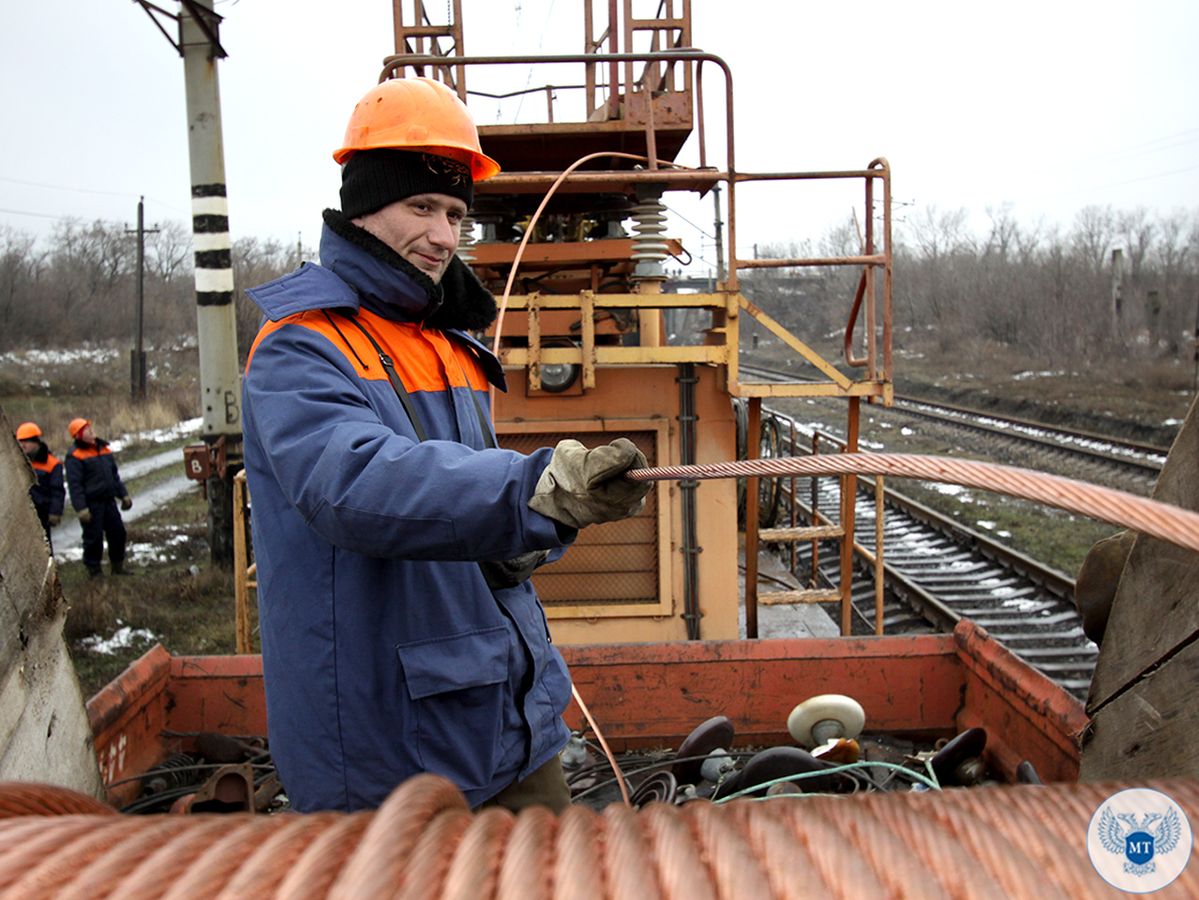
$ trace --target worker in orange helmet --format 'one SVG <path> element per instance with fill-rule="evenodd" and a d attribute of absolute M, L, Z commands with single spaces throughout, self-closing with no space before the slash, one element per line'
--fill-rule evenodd
<path fill-rule="evenodd" d="M 76 511 L 82 528 L 83 560 L 90 575 L 95 578 L 102 574 L 101 566 L 105 541 L 107 541 L 111 572 L 115 575 L 131 575 L 125 568 L 126 531 L 117 503 L 122 511 L 132 508 L 131 497 L 121 479 L 115 457 L 106 441 L 96 437 L 90 420 L 76 417 L 68 424 L 68 433 L 74 440 L 74 446 L 66 459 L 66 479 L 72 505 Z"/>
<path fill-rule="evenodd" d="M 477 183 L 498 173 L 499 164 L 482 152 L 472 116 L 453 91 L 435 80 L 407 78 L 381 82 L 358 102 L 335 160 L 341 164 L 341 209 L 325 211 L 319 261 L 247 292 L 268 317 L 252 347 L 243 382 L 244 454 L 251 496 L 265 684 L 272 755 L 294 810 L 375 808 L 405 777 L 432 771 L 455 782 L 473 807 L 493 803 L 514 810 L 538 803 L 560 811 L 571 800 L 558 755 L 570 735 L 560 715 L 570 700 L 570 680 L 529 577 L 536 566 L 572 543 L 580 527 L 635 515 L 649 486 L 618 477 L 646 459 L 627 438 L 591 450 L 572 440 L 527 455 L 498 447 L 488 412 L 489 384 L 504 389 L 503 367 L 469 331 L 486 329 L 496 316 L 496 301 L 455 253 Z"/>
<path fill-rule="evenodd" d="M 62 463 L 52 454 L 43 439 L 43 432 L 36 423 L 29 421 L 18 425 L 15 436 L 36 475 L 36 481 L 28 490 L 52 550 L 51 528 L 60 524 L 65 502 L 64 472 Z"/>

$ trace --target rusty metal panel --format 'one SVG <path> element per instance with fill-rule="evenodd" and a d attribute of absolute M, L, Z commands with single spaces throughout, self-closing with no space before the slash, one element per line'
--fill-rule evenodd
<path fill-rule="evenodd" d="M 865 707 L 869 732 L 953 734 L 963 693 L 964 669 L 949 635 L 887 638 L 680 642 L 562 647 L 572 678 L 614 749 L 654 746 L 676 746 L 704 719 L 721 713 L 734 719 L 739 745 L 759 745 L 788 740 L 786 718 L 796 704 L 817 693 L 850 693 Z M 564 715 L 570 727 L 582 727 L 582 713 L 573 703 Z"/>
<path fill-rule="evenodd" d="M 620 604 L 658 604 L 660 575 L 658 553 L 659 529 L 658 491 L 650 491 L 643 512 L 630 519 L 582 529 L 575 543 L 561 559 L 538 570 L 533 577 L 533 582 L 547 611 L 557 605 Z M 586 432 L 548 432 L 500 433 L 500 446 L 528 454 L 541 447 L 552 446 L 564 438 L 575 438 L 588 447 L 600 446 L 620 437 L 629 438 L 645 455 L 652 466 L 658 457 L 656 432 L 647 430 Z"/>
<path fill-rule="evenodd" d="M 1046 676 L 1025 663 L 990 637 L 984 629 L 967 619 L 955 626 L 954 636 L 966 675 L 963 694 L 964 704 L 958 719 L 958 730 L 976 726 L 986 727 L 988 735 L 986 755 L 1008 780 L 1015 781 L 1015 769 L 1022 760 L 1032 760 L 1039 775 L 1045 781 L 1076 781 L 1079 774 L 1081 736 L 1089 723 L 1082 703 Z"/>

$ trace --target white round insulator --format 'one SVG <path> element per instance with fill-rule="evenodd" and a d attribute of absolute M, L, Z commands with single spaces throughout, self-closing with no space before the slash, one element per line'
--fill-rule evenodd
<path fill-rule="evenodd" d="M 713 783 L 718 783 L 725 774 L 735 768 L 735 763 L 725 750 L 719 748 L 711 751 L 701 765 L 701 773 L 704 779 Z"/>
<path fill-rule="evenodd" d="M 797 705 L 788 716 L 787 725 L 790 735 L 801 746 L 812 747 L 835 738 L 856 738 L 865 726 L 865 715 L 862 706 L 854 698 L 838 694 L 826 694 L 812 697 Z"/>

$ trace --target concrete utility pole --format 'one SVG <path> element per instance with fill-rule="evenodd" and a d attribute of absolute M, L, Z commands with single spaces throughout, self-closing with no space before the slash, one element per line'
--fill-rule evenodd
<path fill-rule="evenodd" d="M 178 25 L 177 44 L 158 19 L 164 11 L 146 0 L 136 0 L 184 58 L 192 195 L 196 293 L 203 427 L 202 438 L 209 447 L 213 464 L 206 477 L 210 549 L 213 562 L 231 566 L 233 558 L 232 479 L 242 465 L 240 390 L 229 229 L 224 167 L 217 60 L 227 55 L 219 43 L 220 16 L 212 10 L 212 0 L 180 0 L 180 15 L 171 17 Z"/>
<path fill-rule="evenodd" d="M 144 320 L 144 277 L 145 233 L 157 233 L 159 229 L 145 229 L 144 224 L 144 197 L 139 197 L 137 212 L 137 229 L 132 232 L 126 228 L 126 233 L 136 233 L 138 242 L 137 253 L 137 298 L 135 318 L 135 346 L 131 353 L 131 399 L 135 402 L 144 401 L 146 397 L 146 382 L 147 366 L 146 355 L 143 348 Z"/>
<path fill-rule="evenodd" d="M 1115 334 L 1119 335 L 1122 314 L 1123 294 L 1123 249 L 1112 249 L 1111 254 L 1111 307 L 1112 328 Z"/>

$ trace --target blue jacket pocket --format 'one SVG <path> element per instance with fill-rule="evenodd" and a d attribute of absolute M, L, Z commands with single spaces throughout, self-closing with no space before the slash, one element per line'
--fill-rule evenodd
<path fill-rule="evenodd" d="M 419 756 L 422 769 L 452 779 L 463 791 L 488 787 L 495 775 L 504 744 L 500 734 L 506 705 L 514 702 L 508 687 L 509 631 L 504 625 L 445 637 L 396 645 L 415 719 Z"/>
<path fill-rule="evenodd" d="M 446 692 L 494 684 L 506 681 L 509 640 L 507 628 L 503 625 L 450 636 L 398 644 L 397 650 L 411 700 L 418 700 Z"/>

